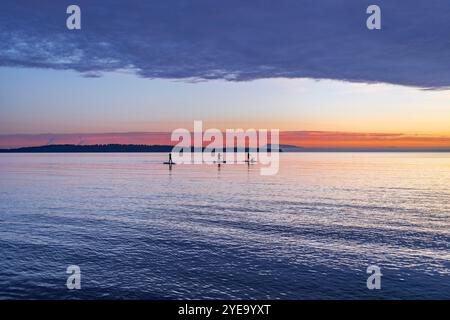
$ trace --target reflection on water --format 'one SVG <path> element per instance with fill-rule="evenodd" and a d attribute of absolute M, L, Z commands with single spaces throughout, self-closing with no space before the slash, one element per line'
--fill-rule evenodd
<path fill-rule="evenodd" d="M 301 299 L 318 298 L 450 298 L 450 154 L 368 153 L 295 154 L 281 154 L 280 173 L 275 176 L 261 176 L 258 165 L 224 165 L 219 169 L 212 165 L 176 165 L 171 170 L 162 164 L 166 154 L 0 154 L 0 298 L 130 298 L 135 299 L 184 298 L 261 298 Z M 66 267 L 72 264 L 80 265 L 82 274 L 82 289 L 75 292 L 66 290 Z M 372 264 L 380 266 L 383 274 L 381 290 L 368 290 L 366 268 Z"/>

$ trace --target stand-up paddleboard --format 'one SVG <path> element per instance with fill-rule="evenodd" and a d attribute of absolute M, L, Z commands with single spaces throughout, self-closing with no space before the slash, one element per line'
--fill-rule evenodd
<path fill-rule="evenodd" d="M 250 160 L 250 153 L 247 153 L 247 160 L 243 161 L 248 164 L 253 164 L 257 162 L 252 158 Z"/>
<path fill-rule="evenodd" d="M 174 165 L 177 164 L 172 161 L 172 156 L 170 152 L 169 154 L 169 161 L 165 162 L 163 162 L 163 164 L 168 165 Z"/>
<path fill-rule="evenodd" d="M 226 161 L 221 159 L 221 155 L 219 152 L 218 156 L 218 160 L 216 160 L 212 163 L 217 164 L 226 164 Z"/>

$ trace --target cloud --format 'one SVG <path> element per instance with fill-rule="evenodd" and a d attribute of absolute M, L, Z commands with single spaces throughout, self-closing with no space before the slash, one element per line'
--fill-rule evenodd
<path fill-rule="evenodd" d="M 231 81 L 243 81 L 273 77 L 327 79 L 367 83 L 380 82 L 434 89 L 450 88 L 450 18 L 450 2 L 446 0 L 373 1 L 359 0 L 283 0 L 248 1 L 172 0 L 148 1 L 141 0 L 75 1 L 43 1 L 3 0 L 0 15 L 0 65 L 75 70 L 88 77 L 99 76 L 103 72 L 118 70 L 132 70 L 143 78 L 164 78 L 197 80 L 224 79 Z M 67 5 L 77 3 L 82 9 L 82 31 L 68 31 L 65 25 Z M 382 10 L 382 31 L 369 31 L 366 27 L 366 8 L 371 4 L 378 4 Z"/>
<path fill-rule="evenodd" d="M 321 148 L 347 148 L 351 147 L 358 148 L 450 148 L 450 136 L 415 134 L 393 133 L 365 133 L 343 132 L 313 131 L 288 131 L 286 132 L 280 132 L 280 141 L 286 144 L 295 145 L 304 147 Z"/>
<path fill-rule="evenodd" d="M 129 133 L 96 133 L 92 134 L 86 133 L 60 134 L 20 134 L 0 135 L 0 148 L 12 148 L 32 146 L 38 146 L 60 144 L 89 145 L 100 144 L 145 144 L 149 145 L 153 144 L 164 145 L 168 145 L 173 144 L 170 139 L 171 134 L 163 132 L 131 132 Z"/>

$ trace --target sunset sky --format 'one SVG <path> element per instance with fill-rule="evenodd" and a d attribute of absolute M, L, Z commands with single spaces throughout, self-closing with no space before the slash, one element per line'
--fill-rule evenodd
<path fill-rule="evenodd" d="M 68 31 L 65 27 L 65 8 L 71 3 L 46 1 L 32 3 L 6 0 L 0 19 L 0 148 L 59 143 L 138 143 L 153 144 L 168 143 L 168 133 L 177 128 L 192 129 L 194 120 L 203 120 L 205 128 L 279 128 L 282 132 L 281 143 L 312 147 L 450 147 L 450 46 L 448 13 L 436 4 L 450 9 L 449 1 L 435 1 L 433 5 L 420 1 L 410 1 L 408 7 L 386 1 L 377 1 L 384 13 L 382 31 L 369 31 L 365 26 L 367 1 L 348 1 L 337 6 L 336 1 L 324 0 L 319 10 L 311 1 L 267 1 L 260 5 L 235 1 L 213 5 L 206 1 L 196 1 L 191 6 L 182 1 L 146 2 L 133 0 L 125 11 L 123 2 L 110 0 L 108 6 L 86 1 L 77 1 L 82 9 L 82 31 Z M 427 21 L 418 13 L 427 9 Z"/>

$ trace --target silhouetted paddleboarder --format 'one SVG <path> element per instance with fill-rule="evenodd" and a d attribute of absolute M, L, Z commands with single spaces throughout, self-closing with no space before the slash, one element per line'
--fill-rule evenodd
<path fill-rule="evenodd" d="M 254 163 L 255 162 L 254 158 L 251 158 L 250 160 L 250 152 L 248 152 L 247 155 L 247 160 L 244 161 L 249 165 Z"/>
<path fill-rule="evenodd" d="M 250 165 L 250 161 L 251 163 L 250 158 L 250 152 L 247 152 L 247 160 L 245 162 L 249 165 Z"/>
<path fill-rule="evenodd" d="M 168 164 L 170 166 L 175 164 L 172 159 L 172 156 L 170 152 L 169 155 L 169 161 L 168 162 L 164 162 L 164 164 Z"/>

